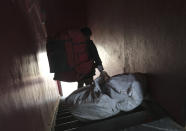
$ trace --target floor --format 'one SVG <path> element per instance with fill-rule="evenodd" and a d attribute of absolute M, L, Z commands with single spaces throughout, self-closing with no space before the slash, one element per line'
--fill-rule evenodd
<path fill-rule="evenodd" d="M 104 131 L 154 131 L 183 131 L 185 130 L 170 118 L 166 116 L 168 116 L 166 113 L 159 105 L 152 101 L 147 101 L 143 102 L 141 106 L 133 111 L 126 113 L 122 112 L 119 114 L 113 117 L 106 119 L 98 121 L 90 122 L 82 122 L 75 118 L 71 115 L 70 111 L 72 107 L 68 105 L 65 104 L 64 99 L 71 93 L 75 90 L 77 89 L 77 83 L 64 83 L 63 81 L 62 86 L 64 95 L 61 99 L 60 103 L 59 104 L 58 110 L 56 113 L 56 119 L 54 123 L 53 131 Z M 69 85 L 72 87 L 70 91 L 69 89 Z"/>
<path fill-rule="evenodd" d="M 149 101 L 144 102 L 141 106 L 133 111 L 126 113 L 122 112 L 119 114 L 113 117 L 98 121 L 90 122 L 82 122 L 75 118 L 70 114 L 71 106 L 64 104 L 63 99 L 60 102 L 58 110 L 56 115 L 56 119 L 53 131 L 105 131 L 184 131 L 184 129 L 174 122 L 171 118 L 167 117 L 166 113 L 154 103 Z"/>
<path fill-rule="evenodd" d="M 132 127 L 124 129 L 119 130 L 121 131 L 185 131 L 185 129 L 184 129 L 172 120 L 171 118 L 167 117 L 165 118 L 163 118 L 159 120 L 153 122 L 147 123 Z"/>

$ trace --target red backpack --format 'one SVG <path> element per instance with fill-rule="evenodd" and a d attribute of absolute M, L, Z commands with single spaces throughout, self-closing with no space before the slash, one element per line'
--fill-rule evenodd
<path fill-rule="evenodd" d="M 62 36 L 62 38 L 64 41 L 67 60 L 67 62 L 69 66 L 72 70 L 56 74 L 55 80 L 67 81 L 69 82 L 78 81 L 80 80 L 92 71 L 94 63 L 89 57 L 88 42 L 87 44 L 85 36 L 79 31 L 73 30 L 72 30 L 70 31 L 69 31 Z"/>

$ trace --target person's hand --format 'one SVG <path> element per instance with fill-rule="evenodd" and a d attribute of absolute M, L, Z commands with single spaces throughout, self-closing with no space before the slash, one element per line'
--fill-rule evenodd
<path fill-rule="evenodd" d="M 103 71 L 100 73 L 100 77 L 99 84 L 101 88 L 104 87 L 105 83 L 110 79 L 110 76 L 104 71 Z"/>
<path fill-rule="evenodd" d="M 104 72 L 102 71 L 104 70 L 102 65 L 98 65 L 97 67 L 100 73 Z"/>
<path fill-rule="evenodd" d="M 106 73 L 108 72 L 102 71 L 100 75 L 103 80 L 106 81 L 110 79 L 110 76 Z"/>

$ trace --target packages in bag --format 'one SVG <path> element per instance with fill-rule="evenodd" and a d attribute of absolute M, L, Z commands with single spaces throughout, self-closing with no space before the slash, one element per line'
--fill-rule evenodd
<path fill-rule="evenodd" d="M 72 112 L 73 115 L 77 118 L 81 120 L 98 120 L 110 117 L 119 113 L 120 111 L 117 107 L 117 102 L 113 99 L 112 99 L 107 95 L 102 93 L 98 81 L 99 83 L 100 78 L 97 78 L 94 83 L 95 83 L 94 85 L 90 85 L 83 88 L 81 88 L 75 91 L 68 97 L 67 96 L 66 103 L 73 105 Z"/>
<path fill-rule="evenodd" d="M 106 95 L 102 94 L 95 102 L 91 102 L 84 104 L 74 105 L 73 109 L 72 110 L 72 114 L 77 118 L 78 118 L 83 121 L 88 120 L 98 120 L 107 118 L 115 115 L 119 113 L 121 111 L 117 108 L 117 104 L 115 100 L 114 99 L 110 99 L 110 97 Z"/>
<path fill-rule="evenodd" d="M 110 91 L 107 93 L 111 98 L 116 100 L 118 104 L 118 108 L 122 111 L 130 111 L 134 109 L 142 103 L 143 99 L 143 95 L 141 86 L 140 81 L 136 79 L 135 75 L 129 74 L 130 75 L 121 74 L 123 75 L 119 75 L 112 77 L 111 78 L 104 86 Z"/>
<path fill-rule="evenodd" d="M 134 109 L 140 105 L 142 103 L 143 99 L 142 85 L 140 80 L 136 78 L 135 74 L 122 74 L 111 77 L 103 82 L 102 76 L 98 77 L 94 82 L 95 84 L 84 87 L 75 91 L 66 99 L 66 103 L 72 105 L 72 113 L 73 115 L 81 120 L 98 120 L 107 118 L 113 116 L 117 114 L 121 111 L 130 111 Z"/>

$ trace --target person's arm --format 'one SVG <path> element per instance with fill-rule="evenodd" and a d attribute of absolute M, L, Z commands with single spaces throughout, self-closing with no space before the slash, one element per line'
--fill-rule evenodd
<path fill-rule="evenodd" d="M 100 58 L 96 47 L 92 40 L 90 40 L 90 49 L 92 57 L 95 62 L 96 69 L 97 67 L 99 71 L 102 72 L 104 69 L 102 65 L 102 62 Z"/>

